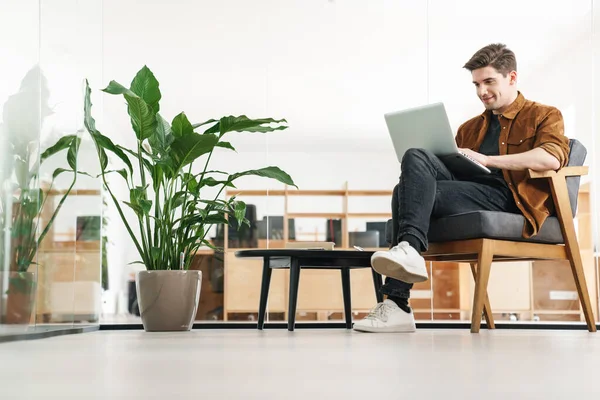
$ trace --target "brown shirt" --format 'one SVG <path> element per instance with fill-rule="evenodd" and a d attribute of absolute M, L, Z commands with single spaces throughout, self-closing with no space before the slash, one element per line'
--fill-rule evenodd
<path fill-rule="evenodd" d="M 522 153 L 537 148 L 542 148 L 559 160 L 561 168 L 567 165 L 569 150 L 568 138 L 564 136 L 564 127 L 562 115 L 558 109 L 527 100 L 519 91 L 518 97 L 499 118 L 501 129 L 499 141 L 499 155 Z M 513 194 L 515 202 L 525 217 L 526 220 L 522 235 L 527 238 L 537 234 L 546 218 L 555 212 L 548 181 L 544 179 L 528 180 L 526 171 L 503 170 L 503 176 Z M 478 151 L 486 133 L 490 120 L 491 111 L 487 111 L 467 121 L 459 127 L 456 139 L 457 145 L 462 148 L 468 148 L 474 151 Z"/>

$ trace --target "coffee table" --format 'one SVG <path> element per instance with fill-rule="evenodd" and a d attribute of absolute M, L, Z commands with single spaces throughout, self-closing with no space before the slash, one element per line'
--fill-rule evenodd
<path fill-rule="evenodd" d="M 250 250 L 240 250 L 235 253 L 236 257 L 245 258 L 263 258 L 263 266 L 258 319 L 258 329 L 263 330 L 268 296 L 271 279 L 272 269 L 290 269 L 288 316 L 288 331 L 294 331 L 295 321 L 300 274 L 301 269 L 339 269 L 341 274 L 346 324 L 347 330 L 352 328 L 350 269 L 365 268 L 371 268 L 370 259 L 374 251 L 340 250 L 315 250 L 293 249 L 254 249 Z M 371 269 L 376 297 L 378 302 L 383 302 L 383 296 L 379 290 L 383 284 L 381 275 L 375 271 Z"/>

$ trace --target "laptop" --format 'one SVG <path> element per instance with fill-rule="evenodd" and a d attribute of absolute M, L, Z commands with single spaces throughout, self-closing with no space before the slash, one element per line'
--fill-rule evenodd
<path fill-rule="evenodd" d="M 385 119 L 399 162 L 409 148 L 421 148 L 433 152 L 454 174 L 465 176 L 492 173 L 489 169 L 464 153 L 459 151 L 443 103 L 432 104 L 385 114 Z"/>

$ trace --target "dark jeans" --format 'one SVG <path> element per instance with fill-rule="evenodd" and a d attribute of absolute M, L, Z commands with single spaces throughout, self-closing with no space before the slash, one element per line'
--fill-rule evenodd
<path fill-rule="evenodd" d="M 422 251 L 427 250 L 428 245 L 427 236 L 430 220 L 455 214 L 481 210 L 520 213 L 508 186 L 502 178 L 488 175 L 467 178 L 455 176 L 433 153 L 420 149 L 409 149 L 402 158 L 400 182 L 394 189 L 392 200 L 392 213 L 393 225 L 392 246 L 397 245 L 401 237 L 408 234 L 417 238 L 421 243 Z M 381 289 L 382 294 L 408 299 L 413 285 L 387 277 Z"/>

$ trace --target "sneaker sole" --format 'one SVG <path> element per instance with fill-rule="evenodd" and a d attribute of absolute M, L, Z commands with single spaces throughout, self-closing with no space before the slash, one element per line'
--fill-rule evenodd
<path fill-rule="evenodd" d="M 425 270 L 425 275 L 416 271 L 410 271 L 404 266 L 383 256 L 379 256 L 371 261 L 372 267 L 375 271 L 384 276 L 389 277 L 408 283 L 417 283 L 427 281 L 429 278 Z"/>
<path fill-rule="evenodd" d="M 412 333 L 416 331 L 416 327 L 383 327 L 379 328 L 375 327 L 370 327 L 356 326 L 352 328 L 357 332 L 372 333 Z"/>

